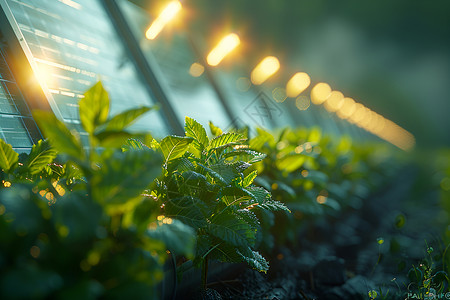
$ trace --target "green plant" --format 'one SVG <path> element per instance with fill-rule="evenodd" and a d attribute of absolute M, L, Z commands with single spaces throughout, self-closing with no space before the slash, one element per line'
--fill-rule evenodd
<path fill-rule="evenodd" d="M 88 136 L 86 145 L 82 143 L 78 134 L 74 133 L 51 113 L 38 111 L 32 113 L 48 141 L 42 141 L 35 145 L 29 155 L 20 158 L 9 145 L 0 140 L 0 163 L 3 186 L 0 196 L 0 294 L 1 298 L 24 298 L 93 299 L 101 297 L 108 299 L 130 297 L 137 299 L 157 297 L 155 285 L 163 276 L 162 265 L 167 256 L 166 250 L 170 249 L 188 257 L 193 255 L 195 240 L 194 230 L 175 219 L 159 220 L 161 202 L 151 191 L 153 180 L 161 174 L 162 155 L 152 149 L 136 150 L 132 141 L 123 147 L 127 140 L 135 135 L 125 130 L 139 116 L 150 108 L 131 109 L 109 119 L 109 98 L 100 82 L 87 91 L 80 103 L 80 115 L 81 123 Z M 55 164 L 56 153 L 59 158 Z"/>
<path fill-rule="evenodd" d="M 186 117 L 185 131 L 186 137 L 170 136 L 166 137 L 159 143 L 153 142 L 153 146 L 161 149 L 164 156 L 164 175 L 159 184 L 158 196 L 163 200 L 164 216 L 177 219 L 194 228 L 197 234 L 197 245 L 194 263 L 202 268 L 202 285 L 205 290 L 209 259 L 224 262 L 246 262 L 252 267 L 260 271 L 267 271 L 269 267 L 268 263 L 260 253 L 255 250 L 258 231 L 260 224 L 255 212 L 259 210 L 270 211 L 276 210 L 289 211 L 281 202 L 272 200 L 269 192 L 265 188 L 255 186 L 253 182 L 257 176 L 257 171 L 247 170 L 251 165 L 263 159 L 265 155 L 250 149 L 244 143 L 246 139 L 242 134 L 234 132 L 223 133 L 216 127 L 211 127 L 218 135 L 212 139 L 208 138 L 205 128 L 193 119 Z"/>
<path fill-rule="evenodd" d="M 441 294 L 447 292 L 450 284 L 450 278 L 446 269 L 449 267 L 445 265 L 445 254 L 450 245 L 446 247 L 442 254 L 438 253 L 436 254 L 433 247 L 426 245 L 426 254 L 424 259 L 420 262 L 418 266 L 413 266 L 408 273 L 408 278 L 410 282 L 408 285 L 408 292 L 412 292 L 420 297 L 420 299 L 433 299 L 431 295 Z"/>

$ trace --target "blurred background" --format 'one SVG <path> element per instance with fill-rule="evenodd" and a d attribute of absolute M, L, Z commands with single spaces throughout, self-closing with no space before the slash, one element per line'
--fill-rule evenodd
<path fill-rule="evenodd" d="M 157 105 L 160 109 L 145 116 L 135 126 L 135 130 L 149 130 L 157 137 L 173 134 L 181 134 L 185 116 L 190 116 L 205 125 L 210 121 L 225 129 L 245 126 L 273 129 L 282 127 L 319 126 L 327 133 L 350 136 L 358 141 L 383 139 L 405 150 L 413 149 L 415 141 L 420 150 L 450 145 L 450 130 L 448 85 L 450 78 L 450 3 L 444 0 L 431 1 L 363 1 L 349 0 L 337 2 L 329 0 L 246 1 L 188 0 L 183 1 L 151 0 L 88 1 L 84 0 L 3 0 L 1 21 L 2 53 L 2 112 L 2 137 L 18 151 L 26 151 L 39 136 L 26 107 L 33 109 L 45 104 L 60 118 L 83 134 L 78 117 L 78 102 L 88 88 L 98 80 L 102 81 L 110 93 L 112 115 L 135 106 Z M 261 81 L 255 80 L 252 75 L 265 58 L 271 58 L 267 62 L 270 74 Z M 29 90 L 31 77 L 39 83 L 39 92 Z M 214 48 L 217 60 L 214 64 L 207 60 Z M 289 88 L 289 82 L 298 72 L 301 78 Z M 25 69 L 30 69 L 33 76 L 24 78 Z"/>
<path fill-rule="evenodd" d="M 293 72 L 300 70 L 308 73 L 313 80 L 328 82 L 333 89 L 339 90 L 408 130 L 416 136 L 419 145 L 425 147 L 450 144 L 450 122 L 448 116 L 450 109 L 448 86 L 450 79 L 450 3 L 446 1 L 363 1 L 349 0 L 337 2 L 324 0 L 307 1 L 214 1 L 194 0 L 182 2 L 186 10 L 181 26 L 202 39 L 204 49 L 211 49 L 217 41 L 228 32 L 235 32 L 240 35 L 242 44 L 233 57 L 224 61 L 222 68 L 232 70 L 238 66 L 251 69 L 263 55 L 275 55 L 279 57 L 282 65 L 279 73 L 272 80 L 273 85 L 285 83 Z M 150 1 L 132 0 L 135 4 L 145 8 L 150 16 L 154 16 L 163 1 Z M 167 39 L 178 30 L 174 27 L 170 33 L 162 34 Z M 298 118 L 303 117 L 299 111 Z"/>

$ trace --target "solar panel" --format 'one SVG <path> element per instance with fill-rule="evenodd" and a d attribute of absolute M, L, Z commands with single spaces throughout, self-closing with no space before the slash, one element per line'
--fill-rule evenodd
<path fill-rule="evenodd" d="M 60 114 L 64 121 L 75 126 L 79 124 L 78 103 L 87 89 L 97 81 L 101 80 L 108 91 L 111 99 L 111 116 L 130 108 L 154 105 L 155 101 L 147 91 L 128 55 L 125 51 L 122 42 L 115 31 L 108 16 L 99 2 L 95 0 L 37 0 L 8 0 L 6 1 L 30 51 L 32 62 L 36 64 L 36 75 L 47 91 L 48 101 L 56 104 L 53 108 L 56 114 Z M 160 113 L 153 111 L 148 113 L 133 126 L 133 130 L 140 131 L 149 130 L 157 136 L 167 135 L 168 130 Z"/>

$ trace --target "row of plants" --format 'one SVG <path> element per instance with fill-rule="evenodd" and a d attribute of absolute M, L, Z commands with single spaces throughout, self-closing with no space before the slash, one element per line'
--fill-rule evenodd
<path fill-rule="evenodd" d="M 164 278 L 164 264 L 170 259 L 181 277 L 182 271 L 192 266 L 201 269 L 202 290 L 206 290 L 209 261 L 244 262 L 255 269 L 266 273 L 270 265 L 261 253 L 268 253 L 277 245 L 297 242 L 299 228 L 320 217 L 337 218 L 342 211 L 358 209 L 365 198 L 396 172 L 386 149 L 377 144 L 367 147 L 352 145 L 349 138 L 334 139 L 322 136 L 319 129 L 285 129 L 275 135 L 260 129 L 251 137 L 246 129 L 223 133 L 221 129 L 210 123 L 210 138 L 203 126 L 186 116 L 185 136 L 168 136 L 158 141 L 148 133 L 132 133 L 129 128 L 137 118 L 151 109 L 147 107 L 132 109 L 109 118 L 109 97 L 100 82 L 86 92 L 79 106 L 80 120 L 85 133 L 82 137 L 48 112 L 36 111 L 32 114 L 47 140 L 38 142 L 28 154 L 19 154 L 0 139 L 0 165 L 1 169 L 0 212 L 0 298 L 37 299 L 43 298 L 74 299 L 118 298 L 159 299 L 157 283 Z"/>

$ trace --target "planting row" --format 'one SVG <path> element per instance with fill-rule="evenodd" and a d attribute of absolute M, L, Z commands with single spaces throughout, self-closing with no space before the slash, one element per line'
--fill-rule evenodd
<path fill-rule="evenodd" d="M 29 154 L 19 154 L 0 139 L 1 189 L 0 194 L 0 298 L 117 299 L 129 298 L 138 299 L 159 298 L 156 284 L 164 278 L 163 265 L 169 257 L 177 265 L 180 276 L 188 264 L 201 269 L 202 288 L 206 289 L 209 261 L 230 262 L 245 262 L 252 268 L 266 273 L 270 265 L 261 253 L 269 253 L 275 245 L 296 244 L 299 228 L 318 218 L 335 218 L 344 210 L 357 210 L 363 201 L 373 190 L 382 186 L 395 171 L 392 160 L 383 146 L 374 144 L 369 147 L 352 145 L 350 138 L 338 139 L 322 136 L 319 129 L 286 129 L 273 134 L 259 129 L 253 134 L 244 129 L 223 133 L 214 123 L 209 123 L 210 137 L 204 127 L 186 116 L 185 137 L 168 136 L 158 142 L 148 133 L 132 133 L 126 129 L 140 116 L 152 108 L 131 109 L 109 119 L 109 99 L 100 82 L 86 92 L 79 106 L 81 124 L 85 132 L 81 137 L 49 112 L 35 111 L 33 115 L 47 140 L 36 143 Z"/>

